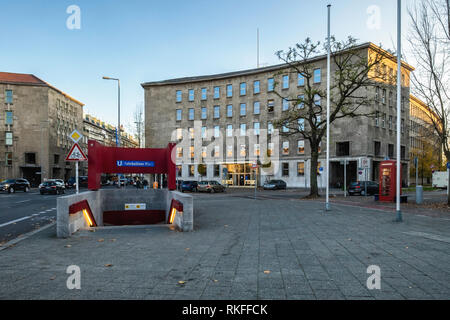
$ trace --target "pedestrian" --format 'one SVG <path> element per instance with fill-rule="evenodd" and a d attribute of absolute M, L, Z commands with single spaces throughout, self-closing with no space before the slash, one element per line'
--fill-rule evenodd
<path fill-rule="evenodd" d="M 138 189 L 142 188 L 142 184 L 140 180 L 141 179 L 137 179 L 136 184 L 137 189 Z"/>
<path fill-rule="evenodd" d="M 144 178 L 143 185 L 144 189 L 147 190 L 148 188 L 148 181 L 145 179 Z"/>
<path fill-rule="evenodd" d="M 155 180 L 153 184 L 153 189 L 158 189 L 158 182 Z"/>

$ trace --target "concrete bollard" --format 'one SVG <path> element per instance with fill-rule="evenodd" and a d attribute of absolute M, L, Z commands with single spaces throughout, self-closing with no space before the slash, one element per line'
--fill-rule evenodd
<path fill-rule="evenodd" d="M 422 204 L 423 202 L 423 186 L 419 185 L 417 186 L 416 187 L 416 204 Z"/>

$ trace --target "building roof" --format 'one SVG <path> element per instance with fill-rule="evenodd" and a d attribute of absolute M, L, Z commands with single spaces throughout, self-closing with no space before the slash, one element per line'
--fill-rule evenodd
<path fill-rule="evenodd" d="M 230 78 L 238 76 L 250 75 L 262 73 L 270 71 L 276 71 L 285 68 L 289 67 L 289 65 L 285 63 L 275 65 L 232 72 L 218 74 L 197 76 L 191 77 L 186 77 L 164 80 L 160 81 L 148 82 L 143 83 L 140 85 L 144 88 L 152 86 L 159 86 L 179 84 L 190 83 L 204 81 L 224 79 Z M 396 57 L 387 51 L 376 45 L 370 42 L 367 42 L 356 46 L 355 49 L 364 49 L 369 48 L 384 54 L 390 59 L 397 62 Z M 308 60 L 310 63 L 324 59 L 328 56 L 324 54 L 312 58 Z M 408 64 L 402 61 L 402 66 L 411 71 L 415 69 Z"/>
<path fill-rule="evenodd" d="M 84 107 L 84 104 L 64 92 L 60 90 L 48 83 L 31 74 L 12 73 L 6 72 L 0 72 L 0 83 L 5 84 L 26 85 L 39 86 L 43 86 L 48 87 L 58 92 L 63 95 L 67 98 Z"/>

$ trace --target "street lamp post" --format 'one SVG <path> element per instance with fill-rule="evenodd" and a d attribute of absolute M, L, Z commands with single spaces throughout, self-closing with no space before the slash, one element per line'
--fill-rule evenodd
<path fill-rule="evenodd" d="M 120 130 L 120 80 L 117 78 L 113 78 L 104 76 L 103 79 L 106 80 L 113 80 L 117 81 L 118 85 L 118 126 L 116 132 L 116 145 L 118 148 L 121 144 L 120 137 L 121 137 Z"/>
<path fill-rule="evenodd" d="M 401 168 L 401 108 L 401 0 L 398 0 L 397 3 L 397 147 L 397 157 L 396 180 L 396 217 L 395 221 L 399 222 L 403 221 L 400 203 L 401 186 L 401 176 L 400 172 Z"/>

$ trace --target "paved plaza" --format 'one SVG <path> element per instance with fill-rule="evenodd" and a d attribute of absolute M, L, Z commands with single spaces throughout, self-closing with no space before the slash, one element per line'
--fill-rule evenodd
<path fill-rule="evenodd" d="M 194 232 L 182 233 L 162 225 L 129 227 L 109 227 L 82 231 L 67 239 L 57 239 L 54 225 L 0 251 L 0 299 L 259 299 L 450 299 L 450 215 L 437 217 L 404 213 L 404 223 L 394 223 L 395 213 L 390 211 L 332 203 L 332 211 L 324 212 L 324 202 L 299 199 L 295 197 L 253 197 L 250 193 L 194 194 Z M 68 290 L 66 283 L 69 276 L 66 272 L 69 265 L 78 265 L 81 271 L 81 289 Z M 381 273 L 381 289 L 368 290 L 366 283 L 368 278 L 367 268 L 372 265 L 380 266 Z"/>

